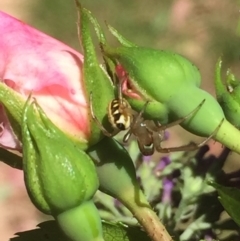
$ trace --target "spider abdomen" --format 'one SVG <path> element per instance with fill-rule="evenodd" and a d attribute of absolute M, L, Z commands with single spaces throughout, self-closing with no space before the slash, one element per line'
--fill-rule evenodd
<path fill-rule="evenodd" d="M 132 117 L 131 108 L 128 102 L 124 99 L 115 99 L 111 101 L 108 108 L 108 118 L 113 127 L 120 130 L 125 130 L 129 128 L 131 124 L 132 120 Z"/>

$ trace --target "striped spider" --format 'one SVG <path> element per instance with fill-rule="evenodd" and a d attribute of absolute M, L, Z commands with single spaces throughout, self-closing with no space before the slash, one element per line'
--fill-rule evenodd
<path fill-rule="evenodd" d="M 166 129 L 179 124 L 192 117 L 201 108 L 205 101 L 205 99 L 193 110 L 187 115 L 177 120 L 167 124 L 161 125 L 160 122 L 151 120 L 145 120 L 143 117 L 144 112 L 149 102 L 147 101 L 139 113 L 133 110 L 127 100 L 123 98 L 122 93 L 123 86 L 127 87 L 128 79 L 128 75 L 121 65 L 116 65 L 115 74 L 108 70 L 110 76 L 112 76 L 113 81 L 114 85 L 116 83 L 115 76 L 118 80 L 118 97 L 114 99 L 109 103 L 108 108 L 108 119 L 110 123 L 113 128 L 113 132 L 108 132 L 97 118 L 94 113 L 92 106 L 92 95 L 90 95 L 90 108 L 92 117 L 95 122 L 106 136 L 112 137 L 121 131 L 127 130 L 127 132 L 123 138 L 123 142 L 127 143 L 132 135 L 135 136 L 140 150 L 143 155 L 148 156 L 152 155 L 155 150 L 162 153 L 166 153 L 178 151 L 186 151 L 195 150 L 207 143 L 217 132 L 221 126 L 224 119 L 221 122 L 209 137 L 204 140 L 200 143 L 192 143 L 185 145 L 174 147 L 164 148 L 160 145 L 164 140 L 164 135 Z"/>
<path fill-rule="evenodd" d="M 92 95 L 90 95 L 90 108 L 92 117 L 95 122 L 106 136 L 111 137 L 115 136 L 119 131 L 127 130 L 127 132 L 123 138 L 123 142 L 126 144 L 132 135 L 136 137 L 139 148 L 142 154 L 146 156 L 149 156 L 153 154 L 155 150 L 162 153 L 168 153 L 168 152 L 193 150 L 197 149 L 202 146 L 211 139 L 221 126 L 221 123 L 210 136 L 200 143 L 199 144 L 193 143 L 176 147 L 163 148 L 161 145 L 162 141 L 164 141 L 164 131 L 168 128 L 179 124 L 183 122 L 187 119 L 194 115 L 201 107 L 204 104 L 205 100 L 204 100 L 192 111 L 187 115 L 175 121 L 165 125 L 161 125 L 158 121 L 146 120 L 143 118 L 143 114 L 149 102 L 147 101 L 141 111 L 138 113 L 133 110 L 127 100 L 122 97 L 121 86 L 119 86 L 118 94 L 118 98 L 113 99 L 108 106 L 108 119 L 112 126 L 114 130 L 111 132 L 107 131 L 95 115 L 92 106 Z"/>

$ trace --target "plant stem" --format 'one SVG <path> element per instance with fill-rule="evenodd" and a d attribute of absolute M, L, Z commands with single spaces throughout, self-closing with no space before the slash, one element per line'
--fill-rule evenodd
<path fill-rule="evenodd" d="M 135 190 L 135 192 L 134 197 L 130 198 L 129 195 L 131 192 L 126 191 L 126 196 L 125 194 L 126 199 L 122 201 L 127 208 L 131 211 L 134 216 L 143 227 L 153 241 L 173 241 L 172 237 L 170 235 L 164 226 L 159 219 L 159 218 L 149 205 L 145 197 L 141 191 L 142 190 Z M 135 203 L 132 202 L 132 200 L 135 200 Z"/>
<path fill-rule="evenodd" d="M 240 154 L 240 131 L 230 123 L 226 120 L 224 120 L 220 128 L 216 134 L 213 138 L 215 140 L 219 142 L 233 151 L 238 152 L 236 153 Z"/>

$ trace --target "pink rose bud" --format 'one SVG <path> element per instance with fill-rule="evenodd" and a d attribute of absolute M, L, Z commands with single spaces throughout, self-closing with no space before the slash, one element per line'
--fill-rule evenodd
<path fill-rule="evenodd" d="M 32 94 L 51 120 L 60 128 L 65 129 L 67 133 L 72 135 L 72 138 L 80 140 L 86 140 L 89 134 L 89 127 L 87 113 L 87 105 L 84 93 L 82 78 L 82 74 L 83 56 L 66 45 L 46 35 L 18 20 L 0 11 L 0 29 L 1 33 L 0 44 L 0 75 L 1 81 L 20 94 L 25 101 L 29 94 Z M 6 113 L 2 105 L 0 109 L 1 123 L 1 129 L 0 146 L 13 149 L 20 149 L 20 141 L 16 139 L 7 117 Z"/>
<path fill-rule="evenodd" d="M 1 33 L 0 44 L 0 103 L 1 132 L 0 139 L 0 146 L 4 148 L 17 150 L 21 151 L 21 118 L 23 106 L 30 93 L 47 115 L 57 127 L 64 131 L 72 140 L 81 143 L 83 149 L 95 143 L 103 136 L 100 129 L 96 127 L 95 123 L 91 122 L 91 116 L 89 112 L 89 94 L 92 93 L 93 97 L 93 106 L 96 110 L 96 114 L 101 121 L 106 114 L 106 108 L 108 103 L 113 96 L 112 85 L 107 76 L 100 67 L 95 56 L 95 51 L 85 51 L 85 63 L 83 63 L 83 55 L 77 52 L 66 45 L 46 35 L 18 20 L 0 11 L 0 29 Z M 88 45 L 91 49 L 91 41 L 88 41 Z M 103 96 L 104 88 L 108 90 Z M 88 63 L 92 59 L 91 66 Z"/>

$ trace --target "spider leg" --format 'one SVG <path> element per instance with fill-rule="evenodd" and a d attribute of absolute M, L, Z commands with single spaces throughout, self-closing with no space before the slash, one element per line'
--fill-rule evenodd
<path fill-rule="evenodd" d="M 138 140 L 138 130 L 144 126 L 141 126 L 141 122 L 142 114 L 143 114 L 145 110 L 147 105 L 148 105 L 149 101 L 146 101 L 146 102 L 143 107 L 141 111 L 135 116 L 131 124 L 129 129 L 125 135 L 124 134 L 123 141 L 125 143 L 127 143 L 130 138 L 133 133 L 137 138 Z"/>
<path fill-rule="evenodd" d="M 132 134 L 133 134 L 131 128 L 130 128 L 124 136 L 123 138 L 123 142 L 126 143 L 128 142 Z"/>
<path fill-rule="evenodd" d="M 155 147 L 158 152 L 165 153 L 181 151 L 192 151 L 197 149 L 201 147 L 207 143 L 218 131 L 222 124 L 224 120 L 223 118 L 222 120 L 215 130 L 213 131 L 211 135 L 200 143 L 196 144 L 197 143 L 191 143 L 189 144 L 176 147 L 163 148 L 159 145 L 160 146 Z"/>
<path fill-rule="evenodd" d="M 89 99 L 90 106 L 90 110 L 92 118 L 96 124 L 101 130 L 103 134 L 109 137 L 112 137 L 116 135 L 119 131 L 120 130 L 115 129 L 117 130 L 115 130 L 111 133 L 105 129 L 101 122 L 98 119 L 94 113 L 92 102 L 92 91 L 90 94 L 90 101 Z"/>
<path fill-rule="evenodd" d="M 161 130 L 165 130 L 171 127 L 179 124 L 183 122 L 187 119 L 194 115 L 197 111 L 201 108 L 205 101 L 205 98 L 198 106 L 187 115 L 179 119 L 168 124 L 162 125 L 158 122 L 155 122 L 156 126 L 157 126 L 159 131 Z"/>
<path fill-rule="evenodd" d="M 139 121 L 139 120 L 142 116 L 149 102 L 149 100 L 147 101 L 146 102 L 140 112 L 138 113 L 133 122 L 133 126 L 135 121 L 135 123 Z"/>

